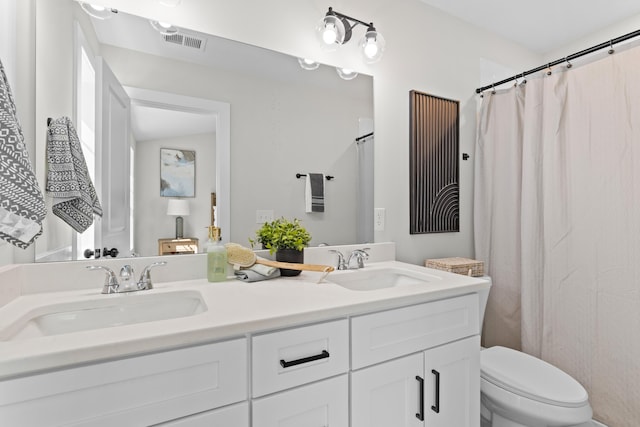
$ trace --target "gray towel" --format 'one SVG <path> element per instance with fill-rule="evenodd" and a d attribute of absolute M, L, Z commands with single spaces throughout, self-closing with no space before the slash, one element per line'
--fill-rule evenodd
<path fill-rule="evenodd" d="M 307 173 L 305 193 L 305 212 L 309 213 L 314 212 L 324 212 L 325 205 L 324 204 L 324 182 L 325 178 L 324 174 L 316 173 Z"/>
<path fill-rule="evenodd" d="M 71 120 L 67 117 L 62 117 L 50 122 L 47 137 L 47 156 L 48 166 L 46 190 L 53 198 L 52 212 L 65 221 L 75 230 L 80 233 L 84 232 L 93 222 L 93 213 L 102 217 L 102 209 L 95 190 L 90 178 L 78 136 Z"/>
<path fill-rule="evenodd" d="M 0 62 L 0 238 L 20 248 L 25 249 L 42 233 L 42 222 L 46 214 L 46 208 L 43 196 L 36 179 L 28 154 L 21 128 L 16 113 L 16 108 L 10 87 L 1 60 Z"/>
<path fill-rule="evenodd" d="M 243 269 L 238 270 L 234 272 L 237 279 L 246 282 L 254 282 L 266 280 L 275 278 L 280 277 L 280 269 L 266 266 L 258 264 L 254 264 L 253 266 Z"/>

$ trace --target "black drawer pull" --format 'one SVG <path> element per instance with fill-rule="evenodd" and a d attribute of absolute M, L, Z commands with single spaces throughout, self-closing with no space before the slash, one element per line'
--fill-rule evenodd
<path fill-rule="evenodd" d="M 434 412 L 439 413 L 440 409 L 440 373 L 434 369 L 432 369 L 431 373 L 435 375 L 435 405 L 431 406 L 431 408 Z"/>
<path fill-rule="evenodd" d="M 416 417 L 421 421 L 424 421 L 424 379 L 419 376 L 414 377 L 419 383 L 419 411 L 420 412 L 416 413 Z"/>
<path fill-rule="evenodd" d="M 302 364 L 317 360 L 331 357 L 330 356 L 329 351 L 323 350 L 321 354 L 316 355 L 290 361 L 286 361 L 282 359 L 280 361 L 281 367 L 286 368 Z"/>

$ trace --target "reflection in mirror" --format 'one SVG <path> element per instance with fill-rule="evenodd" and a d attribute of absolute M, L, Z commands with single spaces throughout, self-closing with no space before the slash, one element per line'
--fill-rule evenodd
<path fill-rule="evenodd" d="M 95 181 L 106 216 L 96 219 L 93 235 L 77 235 L 53 215 L 47 215 L 44 235 L 37 241 L 36 261 L 82 259 L 84 249 L 110 249 L 118 244 L 119 256 L 158 256 L 158 240 L 175 237 L 175 217 L 166 215 L 168 199 L 160 196 L 160 148 L 195 151 L 195 197 L 189 198 L 190 215 L 184 218 L 184 236 L 204 242 L 211 215 L 211 194 L 230 192 L 224 204 L 218 196 L 217 208 L 223 239 L 247 245 L 258 227 L 257 212 L 300 218 L 313 236 L 311 244 L 342 244 L 373 241 L 373 209 L 372 138 L 356 139 L 373 131 L 372 77 L 361 75 L 350 81 L 341 80 L 333 67 L 322 66 L 312 71 L 303 70 L 297 58 L 184 29 L 174 36 L 162 36 L 145 19 L 120 12 L 106 21 L 89 18 L 73 0 L 36 0 L 36 114 L 38 126 L 45 126 L 47 117 L 69 116 L 95 139 L 96 172 Z M 114 101 L 112 87 L 102 82 L 110 70 L 130 100 L 128 136 L 110 139 L 103 133 L 125 135 L 106 119 L 100 101 Z M 297 173 L 319 172 L 336 178 L 325 182 L 325 213 L 305 213 L 305 180 L 295 178 Z M 90 82 L 77 78 L 83 59 L 95 69 L 96 122 L 80 119 L 87 108 L 86 88 L 93 90 Z M 38 179 L 45 182 L 45 131 L 39 132 L 36 148 Z M 226 106 L 231 128 L 220 130 L 220 114 L 215 106 Z M 113 243 L 112 234 L 121 233 L 121 241 Z M 124 147 L 122 153 L 112 152 L 118 144 Z M 220 167 L 221 158 L 231 158 Z M 230 171 L 227 178 L 221 169 Z"/>

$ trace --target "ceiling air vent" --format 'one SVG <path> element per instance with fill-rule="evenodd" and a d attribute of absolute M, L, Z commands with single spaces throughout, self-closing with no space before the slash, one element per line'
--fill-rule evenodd
<path fill-rule="evenodd" d="M 199 50 L 204 52 L 205 45 L 206 40 L 201 38 L 195 37 L 187 34 L 181 33 L 177 33 L 179 34 L 165 35 L 163 37 L 166 42 L 183 46 Z"/>

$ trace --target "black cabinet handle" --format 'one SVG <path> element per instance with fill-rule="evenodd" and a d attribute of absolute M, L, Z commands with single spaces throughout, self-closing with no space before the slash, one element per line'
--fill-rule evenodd
<path fill-rule="evenodd" d="M 416 413 L 416 417 L 421 421 L 424 421 L 424 379 L 419 376 L 414 377 L 419 383 L 419 411 L 420 412 Z"/>
<path fill-rule="evenodd" d="M 281 367 L 286 368 L 302 364 L 317 360 L 331 357 L 330 356 L 329 351 L 323 350 L 320 354 L 303 358 L 290 361 L 286 361 L 282 359 L 280 361 Z"/>
<path fill-rule="evenodd" d="M 434 369 L 432 369 L 431 373 L 435 375 L 435 405 L 431 406 L 431 408 L 434 412 L 439 413 L 440 409 L 440 373 Z"/>

